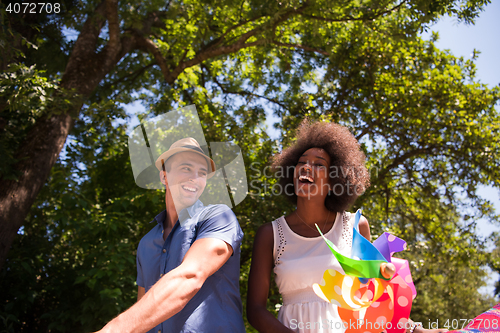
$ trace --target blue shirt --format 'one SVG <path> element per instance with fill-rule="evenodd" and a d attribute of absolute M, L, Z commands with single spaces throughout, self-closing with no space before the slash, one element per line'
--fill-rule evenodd
<path fill-rule="evenodd" d="M 164 242 L 163 237 L 163 222 L 166 216 L 166 210 L 154 217 L 157 224 L 152 230 L 141 239 L 137 252 L 137 285 L 145 288 L 146 292 L 165 274 L 179 266 L 190 247 L 197 239 L 208 238 L 214 238 L 223 240 L 233 248 L 233 254 L 221 268 L 206 280 L 201 288 L 181 311 L 153 329 L 148 333 L 193 332 L 228 332 L 232 333 L 245 332 L 239 288 L 240 262 L 240 245 L 243 237 L 243 233 L 234 214 L 227 205 L 210 205 L 206 207 L 198 200 L 193 206 L 183 210 L 179 213 L 179 219 Z"/>

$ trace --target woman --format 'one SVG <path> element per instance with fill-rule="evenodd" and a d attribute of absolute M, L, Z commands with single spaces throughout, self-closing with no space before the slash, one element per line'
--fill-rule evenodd
<path fill-rule="evenodd" d="M 369 185 L 369 175 L 365 165 L 365 156 L 355 138 L 346 128 L 336 124 L 318 122 L 310 124 L 306 120 L 300 125 L 295 143 L 274 158 L 273 166 L 281 176 L 280 183 L 284 193 L 298 208 L 292 213 L 260 227 L 256 235 L 249 279 L 247 306 L 248 321 L 260 332 L 343 332 L 342 322 L 338 314 L 336 306 L 322 300 L 312 291 L 312 285 L 321 281 L 324 271 L 328 268 L 340 270 L 340 266 L 315 227 L 316 223 L 324 235 L 334 243 L 342 254 L 350 257 L 354 214 L 345 212 Z M 266 308 L 268 294 L 271 281 L 271 271 L 275 272 L 275 280 L 283 299 L 283 304 L 276 319 Z M 370 241 L 370 229 L 367 219 L 362 217 L 359 224 L 359 232 Z M 423 330 L 412 325 L 408 332 L 417 332 Z"/>

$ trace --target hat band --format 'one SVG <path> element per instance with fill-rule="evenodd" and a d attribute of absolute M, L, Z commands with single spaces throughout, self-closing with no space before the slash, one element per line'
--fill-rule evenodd
<path fill-rule="evenodd" d="M 199 147 L 198 146 L 190 145 L 185 145 L 181 147 L 186 148 L 197 151 L 201 153 L 206 156 L 205 152 Z"/>

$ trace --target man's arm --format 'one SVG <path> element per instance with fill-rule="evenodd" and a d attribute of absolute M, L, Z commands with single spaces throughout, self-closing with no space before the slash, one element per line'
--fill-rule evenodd
<path fill-rule="evenodd" d="M 219 270 L 230 257 L 233 251 L 232 247 L 222 240 L 213 238 L 203 238 L 195 241 L 186 254 L 180 266 L 174 269 L 161 278 L 137 303 L 107 324 L 99 333 L 116 332 L 124 333 L 129 332 L 140 333 L 145 332 L 178 313 L 199 290 L 207 278 Z"/>

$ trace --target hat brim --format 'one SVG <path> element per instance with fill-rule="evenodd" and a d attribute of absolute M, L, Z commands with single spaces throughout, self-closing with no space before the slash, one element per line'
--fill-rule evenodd
<path fill-rule="evenodd" d="M 216 168 L 214 161 L 209 157 L 203 153 L 199 151 L 190 148 L 182 147 L 177 147 L 179 148 L 174 148 L 167 151 L 161 154 L 158 158 L 155 163 L 156 168 L 160 171 L 164 170 L 162 164 L 166 162 L 169 158 L 176 154 L 180 153 L 185 152 L 195 153 L 205 158 L 209 164 L 211 168 L 211 169 L 208 174 L 208 178 L 209 178 L 214 175 L 212 174 L 215 172 Z M 202 149 L 198 147 L 200 150 Z"/>

